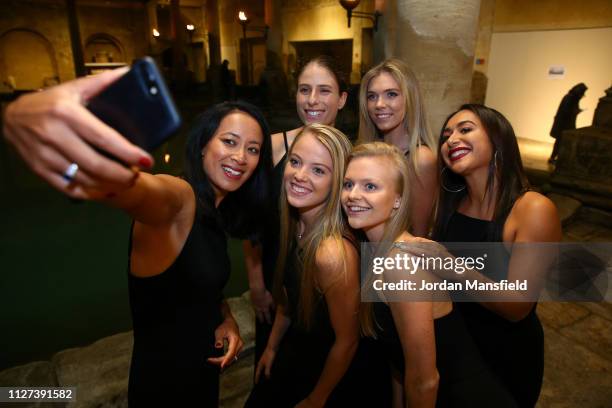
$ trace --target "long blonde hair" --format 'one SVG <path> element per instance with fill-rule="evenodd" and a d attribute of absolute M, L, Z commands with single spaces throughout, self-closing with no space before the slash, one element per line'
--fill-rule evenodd
<path fill-rule="evenodd" d="M 410 68 L 402 60 L 392 58 L 384 61 L 369 70 L 362 79 L 360 87 L 359 100 L 360 113 L 358 143 L 366 143 L 380 140 L 382 137 L 369 115 L 367 107 L 367 90 L 372 79 L 384 73 L 388 73 L 397 83 L 405 100 L 406 113 L 404 119 L 403 126 L 408 136 L 410 154 L 408 159 L 411 168 L 418 179 L 419 174 L 418 165 L 418 147 L 422 145 L 427 146 L 437 156 L 437 140 L 429 128 L 422 94 L 416 77 Z"/>
<path fill-rule="evenodd" d="M 343 272 L 340 276 L 346 278 L 346 267 L 343 240 L 343 233 L 346 227 L 346 222 L 343 215 L 340 199 L 342 189 L 344 173 L 351 150 L 351 144 L 347 137 L 340 131 L 330 126 L 312 123 L 306 126 L 296 137 L 287 155 L 289 158 L 299 140 L 309 134 L 314 136 L 329 151 L 333 164 L 331 189 L 325 200 L 326 204 L 315 218 L 315 223 L 307 234 L 302 239 L 302 249 L 298 251 L 296 239 L 297 226 L 299 215 L 295 208 L 289 205 L 285 188 L 281 189 L 279 205 L 280 213 L 280 232 L 279 255 L 275 271 L 274 292 L 277 302 L 282 304 L 286 302 L 282 288 L 283 284 L 285 268 L 292 252 L 296 250 L 298 261 L 295 267 L 301 269 L 299 310 L 298 316 L 304 327 L 309 328 L 312 322 L 316 296 L 315 292 L 316 254 L 321 244 L 328 239 L 332 239 L 336 244 L 343 260 Z"/>
<path fill-rule="evenodd" d="M 354 159 L 366 157 L 373 158 L 379 157 L 386 159 L 389 163 L 389 169 L 394 171 L 396 192 L 401 197 L 399 207 L 394 211 L 386 222 L 382 238 L 376 249 L 374 257 L 387 256 L 387 255 L 396 239 L 403 233 L 409 230 L 410 226 L 410 191 L 409 187 L 410 173 L 410 169 L 401 151 L 395 146 L 382 142 L 372 142 L 359 145 L 355 147 L 349 158 L 349 163 Z M 375 337 L 375 323 L 372 311 L 372 304 L 368 302 L 362 302 L 360 306 L 360 312 L 359 314 L 362 333 L 367 336 Z M 369 279 L 365 279 L 361 288 L 371 287 L 372 283 Z M 374 277 L 370 273 L 369 278 Z"/>

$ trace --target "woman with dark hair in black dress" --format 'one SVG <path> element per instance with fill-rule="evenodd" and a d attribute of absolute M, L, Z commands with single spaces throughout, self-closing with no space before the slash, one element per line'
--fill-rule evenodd
<path fill-rule="evenodd" d="M 523 169 L 517 142 L 512 126 L 502 114 L 486 106 L 467 104 L 449 116 L 444 124 L 440 140 L 439 168 L 442 175 L 439 204 L 434 229 L 434 239 L 440 242 L 503 242 L 508 244 L 519 243 L 558 242 L 561 238 L 561 226 L 555 205 L 546 197 L 530 189 Z M 536 312 L 536 302 L 461 302 L 455 303 L 488 366 L 512 395 L 520 407 L 533 407 L 537 402 L 542 382 L 544 357 L 542 328 Z M 504 267 L 484 271 L 486 277 L 495 281 L 536 278 L 541 271 L 523 267 L 527 264 L 524 252 L 515 251 L 511 254 L 505 253 Z"/>
<path fill-rule="evenodd" d="M 271 146 L 266 123 L 260 111 L 250 104 L 235 102 L 214 106 L 196 119 L 187 144 L 186 179 L 160 174 L 141 173 L 110 160 L 91 148 L 90 144 L 103 148 L 129 165 L 152 166 L 152 161 L 149 155 L 132 145 L 89 113 L 81 104 L 118 77 L 124 70 L 69 82 L 42 92 L 22 96 L 6 109 L 5 134 L 17 147 L 29 166 L 58 190 L 74 198 L 95 200 L 124 211 L 134 219 L 130 242 L 128 283 L 134 330 L 134 343 L 128 393 L 130 407 L 177 406 L 218 406 L 219 371 L 233 362 L 243 346 L 238 327 L 222 295 L 230 270 L 226 246 L 226 232 L 242 237 L 259 229 L 259 213 L 264 209 L 271 164 Z M 69 174 L 66 169 L 77 165 L 78 170 Z M 224 341 L 228 343 L 227 352 L 223 352 Z"/>

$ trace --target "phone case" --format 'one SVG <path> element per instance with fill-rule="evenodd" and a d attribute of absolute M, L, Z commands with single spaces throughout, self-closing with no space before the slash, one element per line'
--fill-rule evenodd
<path fill-rule="evenodd" d="M 133 143 L 149 151 L 153 150 L 165 141 L 180 127 L 181 119 L 179 114 L 163 79 L 152 58 L 146 57 L 134 62 L 130 70 L 123 76 L 89 101 L 87 105 L 88 109 L 101 120 L 116 130 Z"/>

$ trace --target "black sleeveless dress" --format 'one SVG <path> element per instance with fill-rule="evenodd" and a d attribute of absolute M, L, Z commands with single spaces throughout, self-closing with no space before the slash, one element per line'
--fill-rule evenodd
<path fill-rule="evenodd" d="M 284 276 L 284 284 L 288 299 L 288 312 L 292 322 L 281 342 L 271 370 L 271 376 L 268 381 L 262 375 L 244 407 L 293 407 L 309 395 L 314 388 L 322 372 L 329 352 L 335 340 L 335 335 L 329 317 L 327 305 L 322 294 L 317 298 L 311 327 L 307 329 L 300 324 L 297 312 L 300 295 L 300 268 L 296 267 L 297 257 L 288 260 Z M 391 387 L 389 370 L 376 343 L 371 339 L 361 339 L 354 357 L 345 375 L 332 392 L 325 407 L 389 407 L 391 403 Z"/>
<path fill-rule="evenodd" d="M 229 278 L 230 268 L 225 232 L 212 220 L 202 220 L 197 209 L 194 224 L 178 257 L 168 269 L 159 275 L 147 278 L 139 278 L 128 273 L 129 292 L 134 332 L 134 343 L 129 378 L 128 399 L 130 407 L 169 407 L 173 406 L 214 407 L 218 406 L 219 380 L 219 367 L 206 362 L 208 358 L 221 356 L 223 351 L 214 347 L 214 331 L 222 321 L 220 306 L 223 298 L 222 291 Z"/>
<path fill-rule="evenodd" d="M 436 403 L 436 407 L 471 408 L 485 408 L 498 407 L 517 408 L 513 399 L 496 378 L 492 376 L 471 338 L 460 314 L 454 307 L 449 314 L 434 320 L 434 326 L 436 349 L 436 365 L 440 378 Z M 390 309 L 385 303 L 377 302 L 374 306 L 374 313 L 379 329 L 378 339 L 386 353 L 386 357 L 397 371 L 403 375 L 405 367 L 402 346 L 392 316 Z"/>
<path fill-rule="evenodd" d="M 461 314 L 471 335 L 487 364 L 522 408 L 534 407 L 538 399 L 542 384 L 544 361 L 544 340 L 543 330 L 534 306 L 528 315 L 522 321 L 512 322 L 507 320 L 477 303 L 458 302 L 453 304 Z M 491 222 L 474 218 L 455 212 L 449 220 L 444 233 L 438 240 L 442 242 L 486 242 Z M 484 274 L 498 281 L 507 278 L 507 266 L 501 270 L 490 271 L 485 269 Z M 509 261 L 509 256 L 506 252 L 506 266 Z"/>

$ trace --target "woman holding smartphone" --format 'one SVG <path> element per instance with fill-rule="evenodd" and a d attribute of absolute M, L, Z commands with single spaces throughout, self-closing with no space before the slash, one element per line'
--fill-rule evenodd
<path fill-rule="evenodd" d="M 418 82 L 414 74 L 406 64 L 398 59 L 388 59 L 369 70 L 362 78 L 359 97 L 360 114 L 359 129 L 359 143 L 382 141 L 395 146 L 403 152 L 414 176 L 410 183 L 412 206 L 409 216 L 411 217 L 411 231 L 417 236 L 428 237 L 432 220 L 432 209 L 434 205 L 438 182 L 436 163 L 437 141 L 429 129 L 423 99 Z"/>
<path fill-rule="evenodd" d="M 419 298 L 387 298 L 385 293 L 371 293 L 372 275 L 391 283 L 406 279 L 405 271 L 390 270 L 381 275 L 368 274 L 362 287 L 368 299 L 372 296 L 379 296 L 378 302 L 362 304 L 360 316 L 362 330 L 366 335 L 374 337 L 381 343 L 394 370 L 394 407 L 516 407 L 508 393 L 491 375 L 481 358 L 460 316 L 454 308 L 448 293 L 441 291 L 434 293 L 421 292 Z M 409 233 L 410 189 L 410 171 L 401 151 L 396 147 L 380 142 L 358 145 L 352 152 L 345 176 L 342 194 L 342 204 L 351 227 L 363 231 L 370 242 L 378 244 L 374 256 L 394 259 L 407 253 L 407 245 L 424 240 Z M 411 280 L 417 282 L 439 282 L 439 278 L 420 268 L 409 275 Z"/>
<path fill-rule="evenodd" d="M 121 70 L 66 83 L 48 90 L 23 96 L 7 107 L 3 131 L 33 170 L 58 190 L 74 198 L 95 200 L 125 212 L 134 219 L 131 233 L 128 268 L 128 281 L 134 332 L 134 346 L 130 371 L 128 399 L 131 407 L 191 405 L 214 406 L 218 404 L 219 371 L 233 362 L 243 346 L 238 327 L 222 295 L 230 270 L 226 246 L 226 233 L 243 237 L 257 229 L 258 211 L 263 211 L 271 162 L 271 147 L 266 123 L 258 109 L 249 104 L 237 102 L 217 105 L 198 117 L 190 132 L 187 148 L 185 179 L 163 174 L 153 175 L 124 167 L 93 150 L 92 145 L 105 150 L 130 165 L 151 166 L 153 161 L 149 155 L 131 144 L 88 112 L 82 104 L 125 72 Z M 222 351 L 227 342 L 227 353 Z"/>
<path fill-rule="evenodd" d="M 278 199 L 280 194 L 285 162 L 288 150 L 297 136 L 307 124 L 316 123 L 333 126 L 338 113 L 345 105 L 347 96 L 345 81 L 333 58 L 326 56 L 318 56 L 305 63 L 299 72 L 295 101 L 298 115 L 304 126 L 284 132 L 273 134 L 272 139 L 274 169 L 272 179 L 270 206 L 268 213 L 268 226 L 259 243 L 244 241 L 245 262 L 249 278 L 251 298 L 257 317 L 256 324 L 256 362 L 266 347 L 274 315 L 274 301 L 271 293 L 274 271 L 278 254 Z"/>

